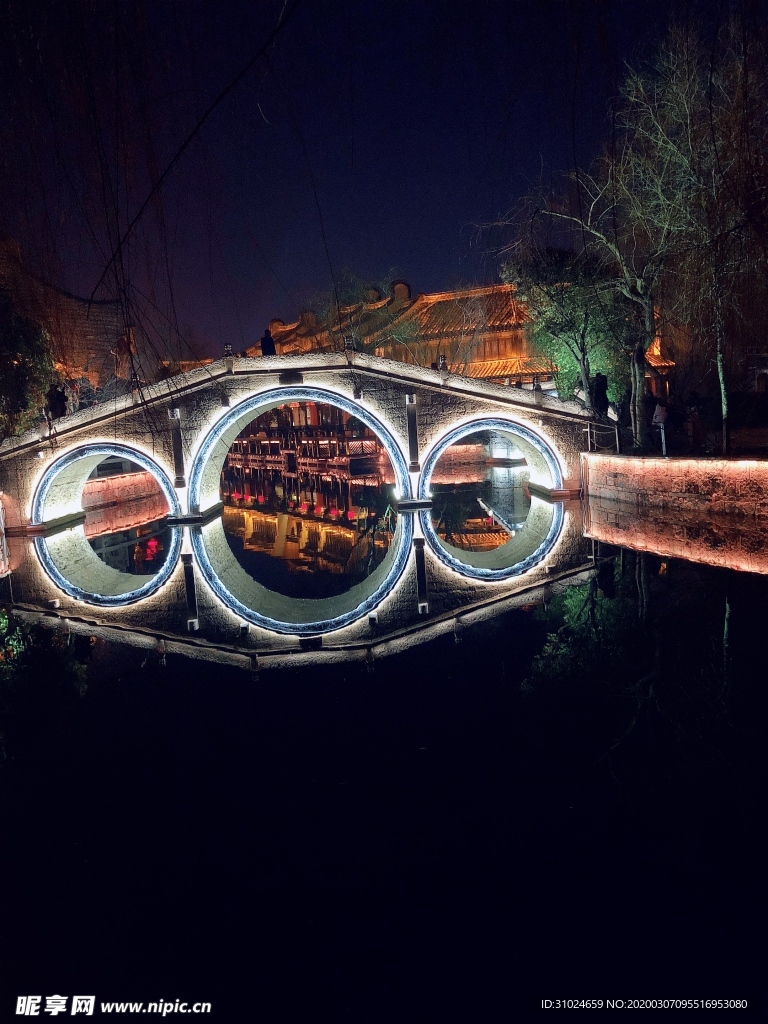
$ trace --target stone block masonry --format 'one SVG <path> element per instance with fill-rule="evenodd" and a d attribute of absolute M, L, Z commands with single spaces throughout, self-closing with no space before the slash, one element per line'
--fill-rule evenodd
<path fill-rule="evenodd" d="M 585 489 L 584 504 L 584 527 L 586 535 L 605 544 L 739 570 L 768 574 L 768 462 L 682 459 L 648 459 L 587 454 L 582 456 Z"/>
<path fill-rule="evenodd" d="M 590 453 L 581 455 L 584 490 L 590 497 L 632 506 L 639 512 L 653 510 L 692 515 L 700 514 L 768 518 L 768 461 L 710 459 L 641 458 Z"/>

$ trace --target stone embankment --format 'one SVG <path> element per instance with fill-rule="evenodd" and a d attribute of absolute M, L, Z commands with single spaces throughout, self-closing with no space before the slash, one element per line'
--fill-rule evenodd
<path fill-rule="evenodd" d="M 607 456 L 591 453 L 582 456 L 584 495 L 585 533 L 594 539 L 613 545 L 746 571 L 768 573 L 768 461 L 708 459 L 666 459 Z"/>

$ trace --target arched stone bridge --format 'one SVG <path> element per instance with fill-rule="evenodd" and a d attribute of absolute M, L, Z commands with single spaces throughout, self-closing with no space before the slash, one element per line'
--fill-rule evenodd
<path fill-rule="evenodd" d="M 460 629 L 460 618 L 501 602 L 530 603 L 530 591 L 583 568 L 588 561 L 578 498 L 587 417 L 577 405 L 535 393 L 353 353 L 227 359 L 56 421 L 54 438 L 34 431 L 0 445 L 0 480 L 12 571 L 4 595 L 21 608 L 45 610 L 88 625 L 127 630 L 151 643 L 177 637 L 202 648 L 266 655 L 302 649 L 364 652 L 370 661 L 372 648 L 437 627 Z M 294 401 L 325 401 L 355 415 L 377 434 L 393 465 L 398 513 L 395 538 L 384 561 L 367 579 L 343 595 L 317 600 L 295 600 L 267 590 L 245 573 L 230 550 L 221 524 L 220 475 L 230 444 L 252 419 L 271 408 Z M 431 475 L 441 454 L 452 442 L 484 428 L 508 435 L 527 458 L 533 504 L 524 528 L 496 551 L 470 554 L 437 539 L 429 513 Z M 94 468 L 109 454 L 132 460 L 156 478 L 170 507 L 171 549 L 160 573 L 139 577 L 110 567 L 95 555 L 83 532 L 82 488 Z"/>

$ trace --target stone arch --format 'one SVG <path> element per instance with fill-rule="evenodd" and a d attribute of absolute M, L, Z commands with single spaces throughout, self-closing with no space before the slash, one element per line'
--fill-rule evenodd
<path fill-rule="evenodd" d="M 47 537 L 35 537 L 35 549 L 42 566 L 58 588 L 77 600 L 101 606 L 120 606 L 141 600 L 153 593 L 166 582 L 174 570 L 181 550 L 182 532 L 180 528 L 172 528 L 170 549 L 160 570 L 152 575 L 135 575 L 123 572 L 105 564 L 92 549 L 81 526 L 76 526 Z M 175 490 L 164 470 L 144 452 L 123 444 L 102 442 L 81 445 L 55 460 L 43 475 L 33 496 L 31 521 L 33 526 L 54 521 L 82 510 L 82 494 L 85 483 L 93 470 L 109 455 L 127 459 L 151 473 L 163 492 L 171 514 L 179 514 L 181 510 Z"/>
<path fill-rule="evenodd" d="M 549 504 L 533 496 L 531 509 L 523 529 L 503 545 L 491 551 L 471 553 L 442 541 L 434 529 L 430 512 L 424 509 L 419 515 L 425 538 L 434 554 L 449 568 L 471 578 L 489 581 L 502 580 L 524 573 L 541 561 L 554 544 L 561 530 L 564 518 L 562 504 Z M 468 436 L 483 431 L 492 431 L 508 437 L 523 454 L 531 470 L 531 482 L 555 489 L 563 487 L 563 474 L 559 459 L 550 445 L 528 426 L 507 418 L 482 416 L 465 422 L 449 431 L 434 444 L 424 460 L 418 486 L 418 499 L 429 499 L 431 477 L 441 456 L 451 445 Z"/>
<path fill-rule="evenodd" d="M 246 621 L 275 632 L 296 635 L 320 634 L 343 628 L 373 610 L 393 589 L 407 562 L 411 545 L 413 526 L 411 516 L 399 516 L 393 544 L 384 560 L 368 578 L 341 595 L 316 600 L 291 598 L 269 590 L 246 573 L 235 557 L 227 542 L 221 519 L 216 519 L 191 532 L 191 542 L 197 563 L 208 585 L 221 601 Z M 384 422 L 359 403 L 330 390 L 305 386 L 286 386 L 252 395 L 228 411 L 202 440 L 191 469 L 189 488 L 190 509 L 205 511 L 218 503 L 220 474 L 231 445 L 244 426 L 263 412 L 290 402 L 310 401 L 333 405 L 357 417 L 377 435 L 389 457 L 394 470 L 398 497 L 411 498 L 411 487 L 407 461 L 401 445 Z"/>

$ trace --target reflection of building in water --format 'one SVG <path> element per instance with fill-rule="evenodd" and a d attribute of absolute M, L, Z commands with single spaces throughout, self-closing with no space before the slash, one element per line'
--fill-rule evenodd
<path fill-rule="evenodd" d="M 452 445 L 441 456 L 430 479 L 434 500 L 432 519 L 438 537 L 457 547 L 470 551 L 492 550 L 504 544 L 524 526 L 530 509 L 530 497 L 525 486 L 529 473 L 525 460 L 509 439 L 494 433 L 470 435 L 465 443 Z"/>
<path fill-rule="evenodd" d="M 225 470 L 221 488 L 222 497 L 226 503 L 276 512 L 294 512 L 327 517 L 332 521 L 357 520 L 363 511 L 367 515 L 369 510 L 383 516 L 390 502 L 392 489 L 378 473 L 351 478 L 346 472 L 294 473 L 234 466 Z"/>
<path fill-rule="evenodd" d="M 233 443 L 222 472 L 221 489 L 223 498 L 267 504 L 276 500 L 287 504 L 283 511 L 295 506 L 320 507 L 340 515 L 349 513 L 356 505 L 351 488 L 377 488 L 394 483 L 394 473 L 387 455 L 375 434 L 362 423 L 337 407 L 311 402 L 297 402 L 270 410 L 251 422 Z"/>
<path fill-rule="evenodd" d="M 489 478 L 488 467 L 527 467 L 527 462 L 520 450 L 516 448 L 510 439 L 494 432 L 479 432 L 452 445 L 443 452 L 431 475 L 431 484 L 440 484 L 482 483 Z"/>
<path fill-rule="evenodd" d="M 520 528 L 526 519 L 530 508 L 530 498 L 525 487 L 529 478 L 528 470 L 494 466 L 489 467 L 485 502 L 493 511 L 498 513 L 500 519 L 516 528 Z"/>
<path fill-rule="evenodd" d="M 89 540 L 90 545 L 102 561 L 113 568 L 129 573 L 142 575 L 156 573 L 163 564 L 170 539 L 170 530 L 163 519 L 155 522 L 145 523 L 134 528 L 97 536 Z"/>
<path fill-rule="evenodd" d="M 329 463 L 336 469 L 364 470 L 375 470 L 379 462 L 389 461 L 375 433 L 360 421 L 337 407 L 308 401 L 287 404 L 261 414 L 244 429 L 233 444 L 230 453 L 231 463 L 251 464 L 259 468 L 287 468 L 291 462 L 306 463 L 306 468 L 314 468 L 319 465 Z M 253 460 L 244 460 L 244 456 L 252 456 Z"/>
<path fill-rule="evenodd" d="M 341 574 L 367 575 L 382 561 L 389 549 L 394 533 L 394 515 L 380 520 L 366 509 L 360 509 L 354 522 L 340 523 L 317 517 L 308 519 L 299 514 L 280 513 L 272 514 L 253 509 L 225 507 L 222 514 L 224 529 L 227 534 L 241 537 L 245 551 L 257 551 L 285 561 L 292 572 L 308 571 Z"/>
<path fill-rule="evenodd" d="M 383 561 L 393 538 L 396 516 L 389 504 L 394 475 L 389 458 L 375 434 L 359 420 L 337 407 L 309 401 L 292 403 L 267 411 L 250 423 L 233 443 L 222 472 L 221 491 L 224 500 L 223 525 L 227 535 L 241 538 L 243 565 L 249 551 L 280 560 L 293 573 L 367 576 Z"/>
<path fill-rule="evenodd" d="M 486 492 L 480 487 L 471 484 L 454 487 L 439 487 L 433 489 L 433 501 L 432 520 L 438 537 L 457 547 L 470 551 L 482 551 L 494 549 L 506 543 L 511 536 L 508 524 L 493 515 L 493 507 L 484 501 L 481 495 Z M 525 518 L 518 525 L 521 529 Z"/>

